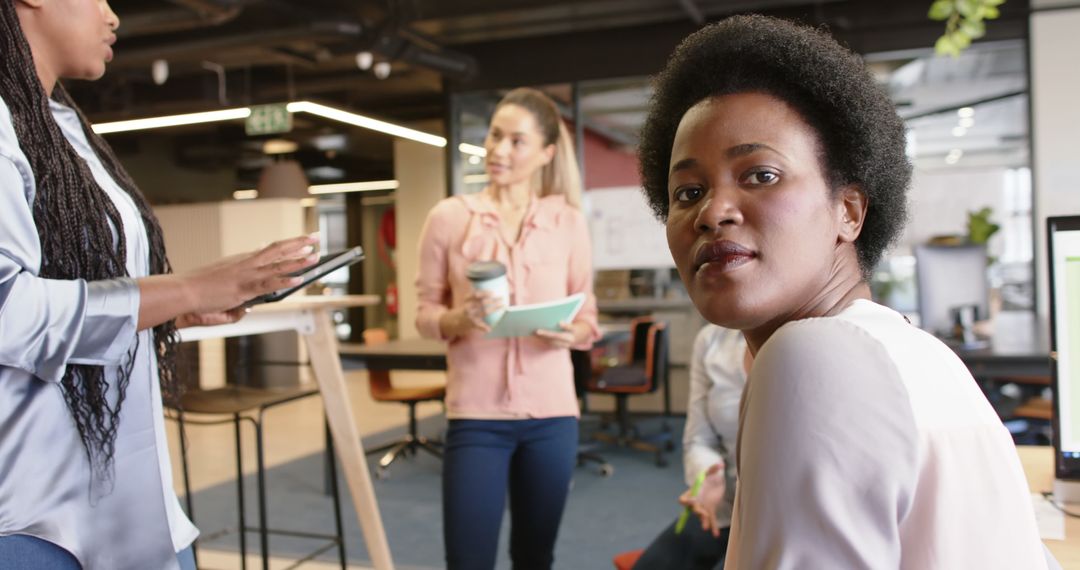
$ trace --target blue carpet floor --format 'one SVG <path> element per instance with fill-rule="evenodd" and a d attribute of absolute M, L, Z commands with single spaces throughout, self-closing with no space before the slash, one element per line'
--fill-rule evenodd
<path fill-rule="evenodd" d="M 605 449 L 600 452 L 616 469 L 610 478 L 599 475 L 595 464 L 577 468 L 556 550 L 556 568 L 577 570 L 613 568 L 611 560 L 616 553 L 646 546 L 680 512 L 675 498 L 686 489 L 682 482 L 680 449 L 669 454 L 669 466 L 657 468 L 651 454 L 625 449 Z M 440 461 L 424 454 L 396 461 L 387 479 L 373 480 L 395 565 L 405 570 L 443 568 L 440 472 Z M 270 527 L 325 533 L 333 532 L 332 502 L 323 492 L 323 455 L 314 454 L 268 470 L 269 512 Z M 237 551 L 235 481 L 194 493 L 194 517 L 203 534 L 201 548 Z M 350 564 L 370 565 L 370 560 L 342 477 L 341 489 L 347 553 Z M 272 555 L 299 558 L 318 546 L 318 541 L 271 535 L 270 548 Z M 253 474 L 246 480 L 248 525 L 257 521 L 256 482 Z M 510 568 L 507 552 L 508 521 L 506 517 L 501 534 L 498 568 Z M 446 424 L 444 418 L 432 418 L 421 423 L 421 433 L 439 434 Z M 365 444 L 372 447 L 401 435 L 398 429 L 367 437 Z M 258 552 L 258 536 L 248 532 L 248 552 Z M 655 431 L 660 423 L 656 419 L 642 422 L 643 432 Z M 681 438 L 682 419 L 670 421 L 677 441 Z M 336 561 L 336 550 L 319 556 L 319 560 Z"/>

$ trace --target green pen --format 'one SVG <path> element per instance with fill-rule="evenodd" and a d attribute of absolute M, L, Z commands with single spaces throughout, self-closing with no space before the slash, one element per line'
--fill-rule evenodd
<path fill-rule="evenodd" d="M 692 511 L 691 507 L 687 506 L 684 509 L 676 523 L 674 531 L 678 536 L 683 531 Z M 696 478 L 691 488 L 690 492 L 691 498 L 696 497 L 706 477 L 708 470 L 703 470 Z"/>

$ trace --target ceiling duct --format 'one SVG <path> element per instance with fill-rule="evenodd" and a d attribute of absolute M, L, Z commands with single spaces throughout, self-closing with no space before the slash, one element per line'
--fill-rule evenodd
<path fill-rule="evenodd" d="M 234 0 L 169 0 L 177 7 L 153 10 L 125 16 L 118 34 L 121 38 L 127 38 L 159 34 L 179 32 L 222 25 L 232 21 L 238 17 L 243 9 L 241 2 Z"/>

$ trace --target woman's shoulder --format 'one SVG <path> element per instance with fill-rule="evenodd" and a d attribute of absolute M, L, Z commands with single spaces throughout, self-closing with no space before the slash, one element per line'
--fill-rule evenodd
<path fill-rule="evenodd" d="M 876 330 L 878 323 L 864 319 L 850 317 L 842 313 L 837 316 L 804 319 L 790 322 L 777 329 L 761 348 L 755 358 L 754 369 L 761 367 L 774 370 L 782 377 L 811 375 L 822 377 L 822 381 L 841 381 L 850 376 L 861 376 L 870 371 L 883 372 L 896 369 L 896 365 L 889 353 L 881 335 Z"/>
<path fill-rule="evenodd" d="M 450 196 L 452 197 L 443 198 L 432 207 L 428 214 L 428 223 L 436 225 L 443 229 L 454 226 L 464 226 L 470 217 L 475 207 L 468 202 L 468 196 Z"/>
<path fill-rule="evenodd" d="M 579 207 L 572 205 L 564 194 L 550 194 L 539 199 L 537 221 L 544 225 L 559 227 L 585 225 L 586 221 L 584 213 Z"/>

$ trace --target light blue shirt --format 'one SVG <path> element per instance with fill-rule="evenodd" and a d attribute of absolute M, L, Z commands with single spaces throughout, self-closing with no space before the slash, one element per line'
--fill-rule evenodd
<path fill-rule="evenodd" d="M 190 544 L 198 533 L 180 509 L 173 489 L 162 415 L 160 390 L 151 330 L 136 332 L 140 292 L 133 278 L 149 275 L 149 247 L 145 230 L 134 202 L 112 179 L 90 147 L 74 110 L 52 102 L 51 111 L 66 138 L 87 165 L 120 214 L 127 245 L 127 278 L 91 282 L 40 278 L 41 250 L 32 210 L 36 185 L 29 164 L 18 143 L 7 105 L 0 99 L 0 535 L 28 534 L 53 542 L 72 553 L 86 570 L 177 568 L 175 553 Z M 138 347 L 119 422 L 115 451 L 113 485 L 104 491 L 90 486 L 90 466 L 59 383 L 69 364 L 104 365 L 109 384 L 115 387 L 118 369 L 138 337 Z"/>

